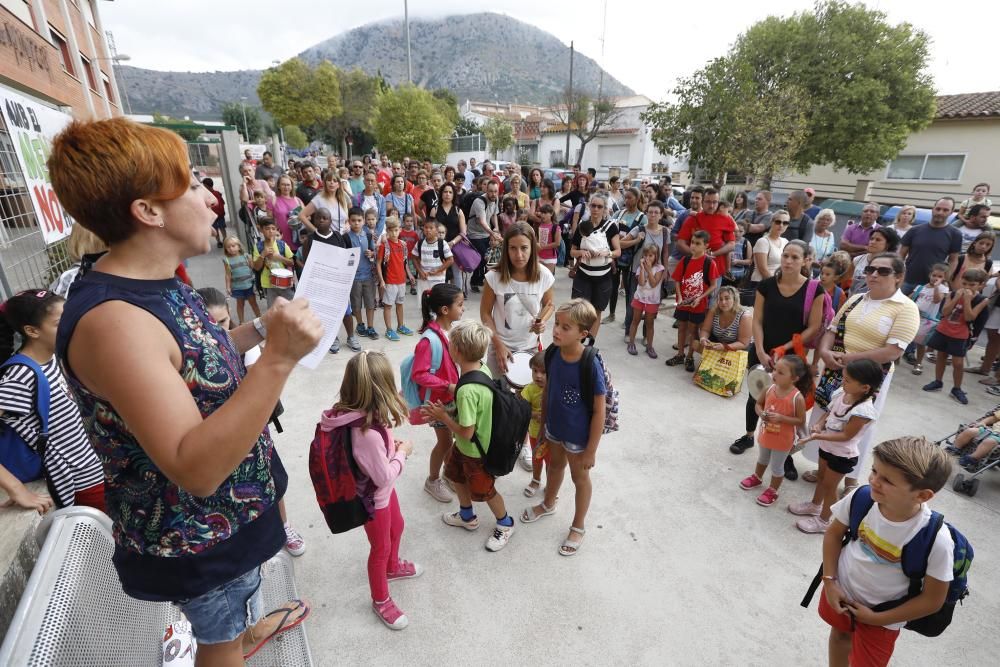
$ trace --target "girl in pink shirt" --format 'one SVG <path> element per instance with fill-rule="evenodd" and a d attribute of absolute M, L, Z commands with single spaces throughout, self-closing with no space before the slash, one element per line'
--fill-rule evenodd
<path fill-rule="evenodd" d="M 448 334 L 453 323 L 461 319 L 464 313 L 464 295 L 461 288 L 448 283 L 438 283 L 421 295 L 422 325 L 420 329 L 421 337 L 416 345 L 411 372 L 412 379 L 420 388 L 420 395 L 424 403 L 443 402 L 447 409 L 454 411 L 454 396 L 459 376 L 458 370 L 449 353 Z M 442 422 L 432 422 L 437 441 L 429 457 L 429 473 L 424 485 L 424 490 L 438 501 L 449 504 L 454 497 L 441 474 L 442 465 L 453 444 L 451 431 Z M 437 367 L 434 363 L 434 349 L 440 349 L 440 357 Z"/>
<path fill-rule="evenodd" d="M 412 443 L 394 439 L 391 427 L 400 425 L 409 411 L 400 397 L 391 365 L 383 353 L 364 351 L 354 356 L 347 364 L 340 392 L 340 400 L 321 419 L 321 427 L 326 430 L 349 426 L 351 430 L 351 452 L 362 477 L 359 486 L 374 486 L 374 517 L 363 526 L 371 546 L 367 566 L 373 611 L 387 627 L 399 631 L 407 626 L 408 618 L 395 604 L 389 595 L 389 581 L 417 577 L 424 571 L 420 565 L 399 558 L 399 549 L 404 523 L 394 485 L 403 470 L 406 458 L 412 453 Z"/>

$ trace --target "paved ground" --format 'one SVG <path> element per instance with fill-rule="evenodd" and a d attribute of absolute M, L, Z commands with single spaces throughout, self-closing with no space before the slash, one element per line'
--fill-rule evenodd
<path fill-rule="evenodd" d="M 285 433 L 275 439 L 292 480 L 287 498 L 291 518 L 307 539 L 308 550 L 296 563 L 299 587 L 318 607 L 307 627 L 317 665 L 381 663 L 418 665 L 492 662 L 546 665 L 825 665 L 827 629 L 813 607 L 804 611 L 798 603 L 820 560 L 821 537 L 799 534 L 784 507 L 811 494 L 813 486 L 801 481 L 785 484 L 779 504 L 764 510 L 736 485 L 754 464 L 753 451 L 737 458 L 726 447 L 743 429 L 743 400 L 719 398 L 693 387 L 688 373 L 662 365 L 674 337 L 668 319 L 660 318 L 655 336 L 661 360 L 627 356 L 616 324 L 602 329 L 599 342 L 621 396 L 621 431 L 604 439 L 593 474 L 595 490 L 586 540 L 579 556 L 564 559 L 555 552 L 569 525 L 572 485 L 564 486 L 562 511 L 531 525 L 519 524 L 507 549 L 494 555 L 485 551 L 486 525 L 473 534 L 443 525 L 439 514 L 457 506 L 440 504 L 421 490 L 433 437 L 429 428 L 403 427 L 395 434 L 415 441 L 415 451 L 397 487 L 406 523 L 401 555 L 427 566 L 423 578 L 394 584 L 393 597 L 410 618 L 410 627 L 399 634 L 388 630 L 371 614 L 365 570 L 368 545 L 362 530 L 330 536 L 316 505 L 307 470 L 308 449 L 319 413 L 334 402 L 349 352 L 329 356 L 316 371 L 296 369 L 283 394 Z M 932 640 L 905 631 L 899 640 L 894 665 L 989 664 L 1000 610 L 1000 519 L 1000 476 L 988 472 L 975 499 L 944 490 L 932 504 L 967 534 L 977 551 L 971 578 L 972 594 L 944 636 Z M 964 409 L 945 395 L 919 391 L 927 376 L 913 378 L 904 366 L 897 377 L 877 431 L 880 438 L 919 433 L 937 439 L 954 430 L 957 423 L 979 417 L 998 402 L 972 381 L 966 383 L 972 403 Z M 528 504 L 521 492 L 530 475 L 519 469 L 497 483 L 513 515 Z M 192 261 L 191 274 L 198 284 L 223 284 L 218 251 Z M 378 341 L 366 346 L 387 352 L 395 364 L 411 351 L 411 342 Z M 561 269 L 557 279 L 557 301 L 568 299 L 569 283 Z M 409 326 L 419 323 L 415 297 L 407 303 Z M 468 317 L 477 317 L 478 300 L 467 305 Z M 486 506 L 476 506 L 481 516 L 489 516 Z"/>

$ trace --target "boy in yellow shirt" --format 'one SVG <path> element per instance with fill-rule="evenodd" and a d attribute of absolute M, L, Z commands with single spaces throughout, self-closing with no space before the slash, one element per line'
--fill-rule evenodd
<path fill-rule="evenodd" d="M 528 430 L 530 447 L 532 454 L 532 480 L 523 490 L 525 496 L 533 498 L 541 486 L 541 476 L 543 469 L 543 464 L 548 462 L 547 443 L 538 444 L 540 425 L 542 397 L 546 382 L 545 357 L 544 351 L 540 351 L 533 356 L 529 363 L 532 374 L 532 382 L 522 389 L 521 396 L 531 405 L 532 415 Z"/>

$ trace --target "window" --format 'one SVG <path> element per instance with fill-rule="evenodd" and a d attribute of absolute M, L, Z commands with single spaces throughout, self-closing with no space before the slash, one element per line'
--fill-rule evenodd
<path fill-rule="evenodd" d="M 965 154 L 927 154 L 923 155 L 902 155 L 891 161 L 887 169 L 886 180 L 916 180 L 939 181 L 959 181 L 964 167 Z"/>
<path fill-rule="evenodd" d="M 81 52 L 80 56 L 88 85 L 90 89 L 96 92 L 97 90 L 97 86 L 92 65 L 89 59 L 87 59 Z"/>
<path fill-rule="evenodd" d="M 551 150 L 549 158 L 549 165 L 565 164 L 563 154 L 563 150 Z"/>
<path fill-rule="evenodd" d="M 61 55 L 62 66 L 64 70 L 71 75 L 75 75 L 75 73 L 67 41 L 64 37 L 53 29 L 50 29 L 50 35 L 53 43 L 59 48 Z"/>
<path fill-rule="evenodd" d="M 627 168 L 629 161 L 629 144 L 618 144 L 616 145 L 600 145 L 598 148 L 598 164 L 603 167 L 616 167 Z"/>
<path fill-rule="evenodd" d="M 110 80 L 107 74 L 102 73 L 101 76 L 103 85 L 103 89 L 105 93 L 106 98 L 110 103 L 115 104 L 117 103 L 116 99 L 114 95 Z"/>
<path fill-rule="evenodd" d="M 34 24 L 30 7 L 27 0 L 0 0 L 0 6 L 4 7 L 27 25 L 34 28 Z"/>

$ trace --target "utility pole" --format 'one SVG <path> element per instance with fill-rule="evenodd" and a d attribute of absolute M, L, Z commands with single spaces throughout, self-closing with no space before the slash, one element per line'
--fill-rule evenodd
<path fill-rule="evenodd" d="M 244 138 L 247 143 L 252 143 L 250 137 L 249 138 L 247 119 L 245 108 L 245 102 L 247 97 L 241 95 L 241 104 L 242 112 L 244 123 Z"/>
<path fill-rule="evenodd" d="M 412 85 L 413 81 L 412 76 L 412 64 L 410 38 L 410 29 L 408 17 L 408 0 L 404 0 L 404 16 L 406 39 L 407 66 L 408 72 L 408 82 Z"/>
<path fill-rule="evenodd" d="M 573 87 L 573 72 L 574 50 L 574 42 L 571 40 L 570 51 L 569 89 L 568 89 L 566 117 L 567 125 L 566 146 L 564 159 L 567 168 L 572 165 L 569 157 L 571 134 Z"/>

